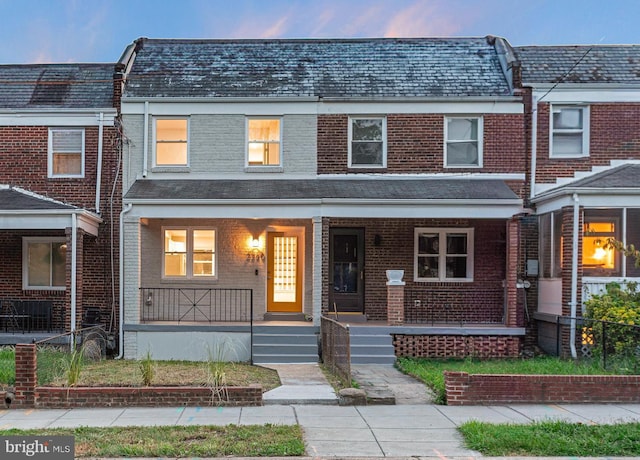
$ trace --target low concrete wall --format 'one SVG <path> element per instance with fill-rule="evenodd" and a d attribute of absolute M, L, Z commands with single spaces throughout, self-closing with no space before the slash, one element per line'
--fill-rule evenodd
<path fill-rule="evenodd" d="M 527 403 L 640 403 L 640 376 L 595 375 L 485 375 L 444 371 L 447 405 L 481 405 Z"/>

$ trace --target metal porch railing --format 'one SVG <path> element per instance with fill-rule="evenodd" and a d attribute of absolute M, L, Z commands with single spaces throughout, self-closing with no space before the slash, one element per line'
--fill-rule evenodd
<path fill-rule="evenodd" d="M 144 287 L 140 288 L 141 300 L 140 310 L 142 323 L 153 322 L 191 322 L 202 323 L 235 322 L 248 322 L 252 324 L 253 312 L 253 289 L 236 289 L 216 288 L 212 289 L 196 288 L 156 288 Z"/>

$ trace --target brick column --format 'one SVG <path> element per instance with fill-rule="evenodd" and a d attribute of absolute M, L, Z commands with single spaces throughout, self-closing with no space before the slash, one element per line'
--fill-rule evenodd
<path fill-rule="evenodd" d="M 387 320 L 389 325 L 393 325 L 395 326 L 404 324 L 404 289 L 405 283 L 401 280 L 402 276 L 401 274 L 399 278 L 394 278 L 390 276 L 389 272 L 395 272 L 395 270 L 386 271 L 389 281 L 386 283 L 387 287 Z"/>
<path fill-rule="evenodd" d="M 520 223 L 517 219 L 513 219 L 507 222 L 506 235 L 507 235 L 506 262 L 506 287 L 505 291 L 507 308 L 505 321 L 505 325 L 509 327 L 516 327 L 519 325 L 518 316 L 518 299 L 517 284 L 519 269 L 519 249 L 520 245 L 519 236 L 519 229 Z"/>
<path fill-rule="evenodd" d="M 16 374 L 15 393 L 15 404 L 24 407 L 33 407 L 35 402 L 35 388 L 37 384 L 37 353 L 35 344 L 17 344 L 15 352 L 15 370 Z"/>

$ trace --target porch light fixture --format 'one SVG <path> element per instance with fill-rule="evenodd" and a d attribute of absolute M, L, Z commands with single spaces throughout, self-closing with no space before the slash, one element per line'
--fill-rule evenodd
<path fill-rule="evenodd" d="M 247 254 L 247 262 L 259 262 L 264 261 L 265 255 L 260 249 L 260 243 L 259 239 L 255 238 L 250 242 L 250 249 Z"/>

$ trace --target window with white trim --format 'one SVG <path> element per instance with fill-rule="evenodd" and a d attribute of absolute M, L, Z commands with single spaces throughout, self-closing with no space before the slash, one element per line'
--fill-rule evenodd
<path fill-rule="evenodd" d="M 174 227 L 170 228 L 163 228 L 163 278 L 191 279 L 204 277 L 213 278 L 217 277 L 216 256 L 216 230 L 211 228 Z"/>
<path fill-rule="evenodd" d="M 355 168 L 359 167 L 366 168 L 385 168 L 387 159 L 386 156 L 386 119 L 383 117 L 351 117 L 349 120 L 349 167 Z"/>
<path fill-rule="evenodd" d="M 65 290 L 66 282 L 66 254 L 67 248 L 65 238 L 31 237 L 25 238 L 23 240 L 23 289 L 28 290 Z"/>
<path fill-rule="evenodd" d="M 188 166 L 189 122 L 188 118 L 154 118 L 154 141 L 155 145 L 154 166 L 165 167 L 181 167 Z"/>
<path fill-rule="evenodd" d="M 85 139 L 85 132 L 83 128 L 49 128 L 48 145 L 48 177 L 84 177 Z"/>
<path fill-rule="evenodd" d="M 551 110 L 550 149 L 550 156 L 556 158 L 567 158 L 584 157 L 589 155 L 589 110 L 588 106 L 570 106 L 552 105 Z"/>
<path fill-rule="evenodd" d="M 483 128 L 483 119 L 480 117 L 445 117 L 445 167 L 482 167 L 482 150 Z"/>
<path fill-rule="evenodd" d="M 473 238 L 474 232 L 473 228 L 416 228 L 414 246 L 414 281 L 437 282 L 473 282 Z"/>
<path fill-rule="evenodd" d="M 278 118 L 247 118 L 247 166 L 281 166 L 281 120 Z"/>

